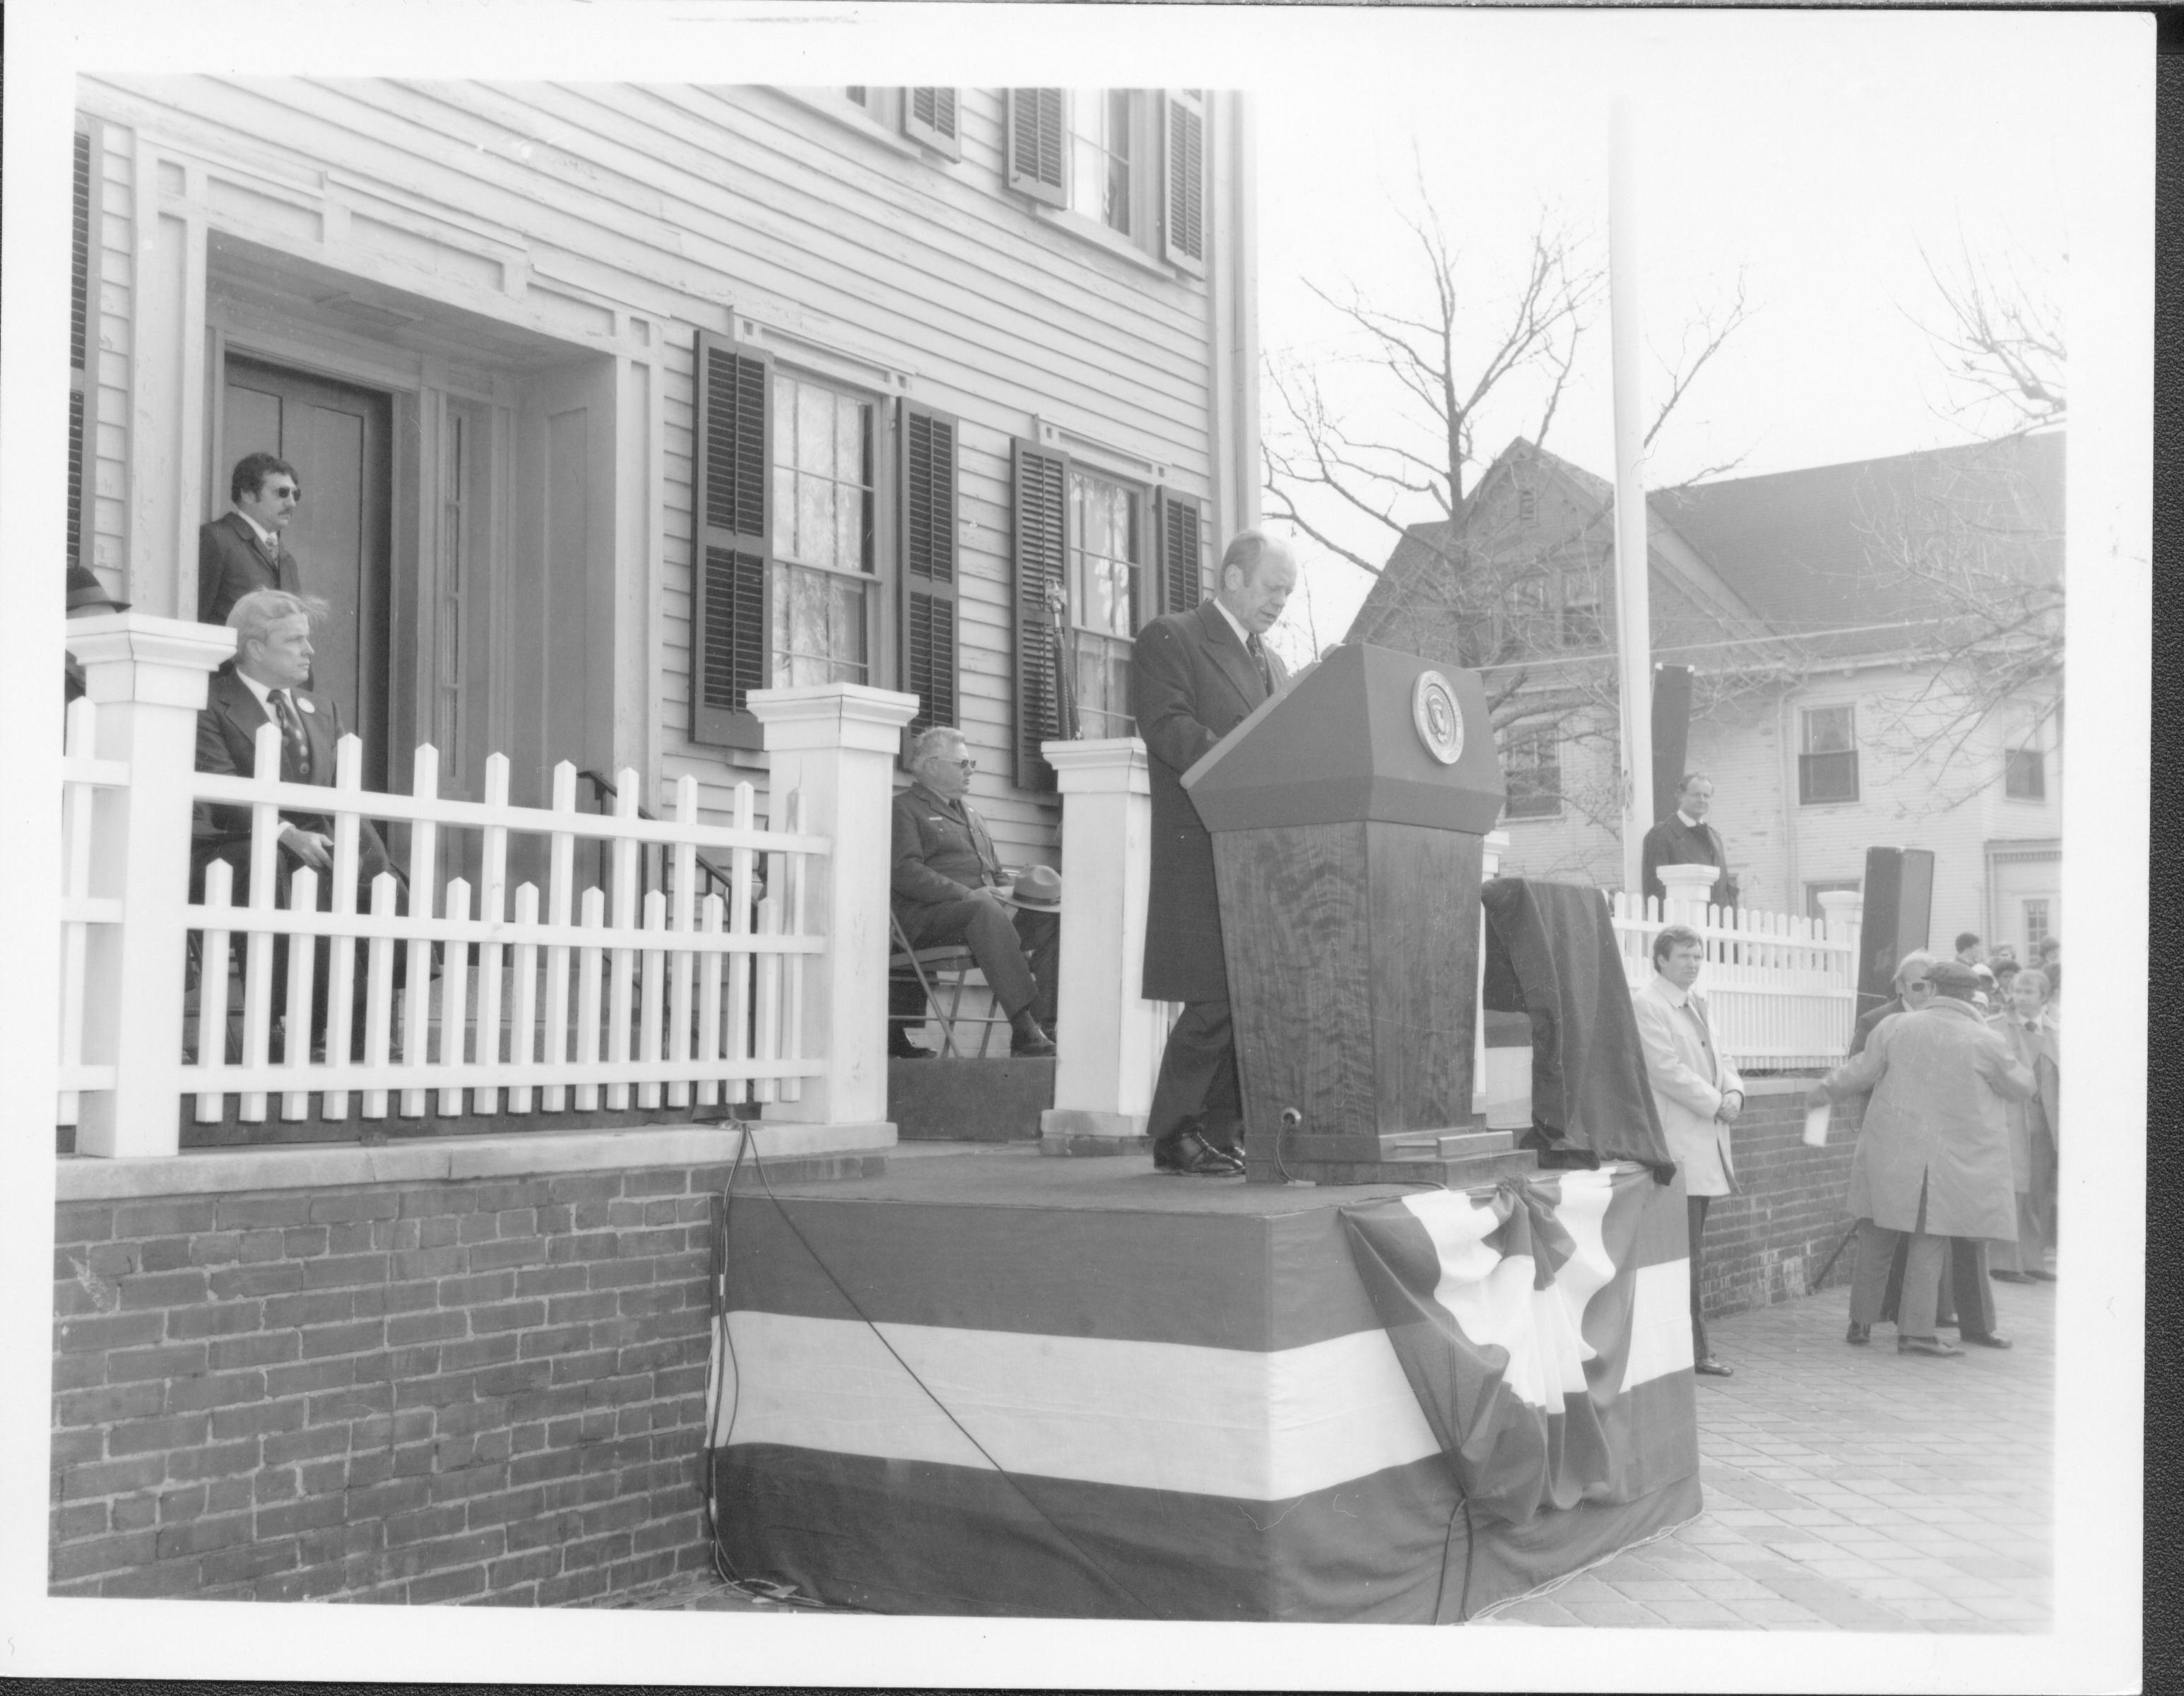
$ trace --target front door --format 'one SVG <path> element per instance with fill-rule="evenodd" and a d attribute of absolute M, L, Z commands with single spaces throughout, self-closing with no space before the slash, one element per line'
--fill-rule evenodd
<path fill-rule="evenodd" d="M 391 399 L 387 394 L 231 354 L 226 360 L 220 493 L 225 496 L 227 472 L 247 454 L 262 450 L 275 453 L 294 466 L 303 497 L 284 539 L 296 560 L 302 589 L 327 603 L 326 616 L 314 627 L 314 688 L 337 700 L 345 726 L 362 738 L 365 787 L 387 788 L 388 710 L 391 693 Z"/>

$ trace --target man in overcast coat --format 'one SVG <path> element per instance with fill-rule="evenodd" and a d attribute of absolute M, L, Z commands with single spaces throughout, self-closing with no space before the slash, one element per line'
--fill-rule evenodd
<path fill-rule="evenodd" d="M 1288 679 L 1284 666 L 1260 640 L 1279 617 L 1297 577 L 1295 563 L 1284 544 L 1254 529 L 1236 534 L 1223 554 L 1215 594 L 1193 611 L 1156 618 L 1139 632 L 1133 649 L 1131 698 L 1137 733 L 1147 745 L 1153 822 L 1142 993 L 1147 999 L 1182 1001 L 1184 1008 L 1167 1038 L 1147 1123 L 1157 1170 L 1197 1175 L 1231 1175 L 1242 1171 L 1240 1102 L 1212 839 L 1180 781 L 1184 773 Z"/>

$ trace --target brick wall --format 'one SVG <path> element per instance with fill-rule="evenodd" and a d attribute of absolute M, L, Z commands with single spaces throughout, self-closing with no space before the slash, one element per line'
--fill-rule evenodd
<path fill-rule="evenodd" d="M 1702 1306 L 1708 1314 L 1734 1313 L 1805 1295 L 1848 1227 L 1844 1204 L 1852 1147 L 1864 1102 L 1837 1105 L 1833 1111 L 1826 1146 L 1808 1149 L 1802 1141 L 1808 1076 L 1749 1080 L 1750 1095 L 1735 1131 L 1733 1152 L 1740 1192 L 1713 1201 L 1706 1230 L 1701 1277 Z M 1848 1282 L 1852 1255 L 1846 1249 L 1827 1277 L 1830 1288 Z"/>
<path fill-rule="evenodd" d="M 697 1487 L 707 1363 L 710 1230 L 726 1167 L 684 1167 L 456 1181 L 421 1181 L 101 1202 L 64 1202 L 57 1214 L 50 1585 L 53 1593 L 550 1604 L 618 1589 L 705 1565 Z"/>

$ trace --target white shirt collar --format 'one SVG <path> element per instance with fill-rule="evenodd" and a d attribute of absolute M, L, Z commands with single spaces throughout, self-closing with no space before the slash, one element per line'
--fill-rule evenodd
<path fill-rule="evenodd" d="M 1677 817 L 1686 828 L 1695 829 L 1700 828 L 1700 821 L 1691 817 L 1679 807 L 1676 814 Z"/>
<path fill-rule="evenodd" d="M 1674 1006 L 1680 1007 L 1685 1005 L 1692 992 L 1674 984 L 1664 975 L 1656 971 L 1653 981 L 1653 988 Z"/>
<path fill-rule="evenodd" d="M 262 708 L 267 711 L 269 717 L 274 716 L 269 697 L 274 692 L 272 688 L 243 672 L 237 667 L 236 674 L 252 693 Z M 290 691 L 290 703 L 292 709 L 295 704 L 293 695 Z"/>
<path fill-rule="evenodd" d="M 277 536 L 258 523 L 252 516 L 237 506 L 233 510 L 259 538 L 261 543 L 269 551 L 277 554 L 279 546 Z"/>
<path fill-rule="evenodd" d="M 1212 604 L 1235 633 L 1240 643 L 1248 650 L 1251 644 L 1250 633 L 1231 611 L 1217 597 L 1212 598 Z"/>

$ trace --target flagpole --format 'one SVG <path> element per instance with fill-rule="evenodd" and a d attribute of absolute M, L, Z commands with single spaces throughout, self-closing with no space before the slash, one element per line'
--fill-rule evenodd
<path fill-rule="evenodd" d="M 1650 826 L 1653 789 L 1647 523 L 1641 465 L 1643 439 L 1642 346 L 1637 271 L 1636 159 L 1638 126 L 1630 97 L 1618 92 L 1611 102 L 1609 121 L 1609 287 L 1615 468 L 1614 545 L 1623 785 L 1622 834 L 1624 887 L 1635 898 L 1641 897 L 1641 840 Z"/>

